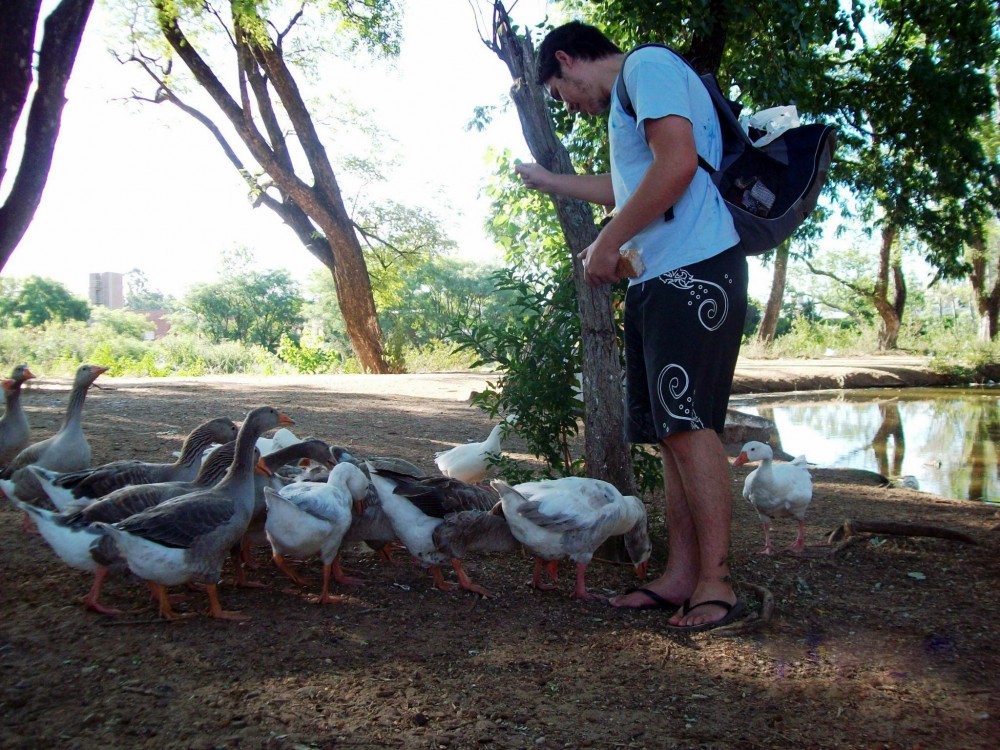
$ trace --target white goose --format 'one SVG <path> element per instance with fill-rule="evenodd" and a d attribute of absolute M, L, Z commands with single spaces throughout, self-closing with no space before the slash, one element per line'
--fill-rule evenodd
<path fill-rule="evenodd" d="M 278 492 L 267 486 L 263 489 L 267 510 L 265 532 L 272 548 L 272 558 L 277 567 L 299 585 L 307 583 L 283 560 L 287 554 L 301 559 L 319 553 L 323 567 L 322 592 L 313 601 L 318 604 L 341 602 L 341 597 L 330 596 L 329 589 L 331 575 L 338 583 L 350 585 L 361 584 L 359 580 L 346 577 L 339 563 L 340 546 L 352 521 L 352 507 L 365 499 L 370 482 L 360 468 L 349 463 L 341 463 L 332 468 L 326 483 L 298 482 L 287 485 Z"/>
<path fill-rule="evenodd" d="M 645 576 L 651 549 L 645 505 L 636 496 L 624 496 L 611 484 L 600 480 L 578 477 L 566 477 L 558 479 L 523 483 L 512 487 L 498 479 L 490 483 L 500 493 L 504 515 L 512 533 L 536 557 L 531 586 L 540 589 L 550 589 L 555 587 L 541 582 L 541 569 L 546 568 L 555 581 L 555 565 L 561 558 L 568 557 L 576 563 L 576 580 L 573 597 L 590 600 L 606 600 L 602 596 L 590 593 L 586 588 L 585 573 L 596 549 L 611 536 L 624 535 L 626 549 L 640 579 Z"/>
<path fill-rule="evenodd" d="M 744 483 L 743 496 L 755 509 L 764 527 L 765 546 L 760 552 L 770 555 L 776 554 L 770 540 L 771 519 L 793 517 L 798 521 L 797 539 L 787 548 L 800 553 L 804 548 L 804 517 L 812 498 L 812 482 L 805 456 L 799 456 L 790 462 L 774 464 L 772 447 L 758 441 L 750 441 L 744 445 L 739 455 L 733 462 L 734 467 L 759 460 L 760 465 L 747 476 Z"/>
<path fill-rule="evenodd" d="M 448 450 L 435 452 L 435 463 L 443 475 L 471 484 L 477 483 L 483 480 L 489 472 L 491 456 L 499 456 L 501 449 L 501 442 L 505 425 L 513 423 L 513 418 L 509 417 L 493 427 L 486 440 L 479 442 L 472 442 L 456 446 Z"/>
<path fill-rule="evenodd" d="M 35 377 L 25 364 L 14 367 L 11 377 L 3 381 L 2 385 L 4 393 L 6 406 L 4 414 L 0 421 L 0 470 L 30 443 L 30 428 L 21 401 L 21 388 L 24 382 Z"/>

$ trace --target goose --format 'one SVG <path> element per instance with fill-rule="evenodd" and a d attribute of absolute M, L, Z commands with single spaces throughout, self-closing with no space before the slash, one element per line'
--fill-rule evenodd
<path fill-rule="evenodd" d="M 99 600 L 101 590 L 109 569 L 125 568 L 112 540 L 93 524 L 100 523 L 114 523 L 173 498 L 203 488 L 212 487 L 222 479 L 231 463 L 235 450 L 235 443 L 230 441 L 208 457 L 194 480 L 131 485 L 118 489 L 82 508 L 60 513 L 15 498 L 11 501 L 33 519 L 42 537 L 63 562 L 74 569 L 94 573 L 93 585 L 82 601 L 85 608 L 105 615 L 118 616 L 122 611 L 102 605 Z"/>
<path fill-rule="evenodd" d="M 567 556 L 576 563 L 576 582 L 572 597 L 588 600 L 606 601 L 606 597 L 589 592 L 586 587 L 585 573 L 596 549 L 611 536 L 624 535 L 626 549 L 639 577 L 645 576 L 651 549 L 645 505 L 636 496 L 624 496 L 611 484 L 601 480 L 578 477 L 563 478 L 522 483 L 512 487 L 502 480 L 494 480 L 490 483 L 500 495 L 504 514 L 513 534 L 536 558 L 531 585 L 538 589 L 552 589 L 554 585 L 542 583 L 540 574 L 544 566 L 555 580 L 555 562 Z"/>
<path fill-rule="evenodd" d="M 513 419 L 509 417 L 492 428 L 487 438 L 482 442 L 472 442 L 456 446 L 448 450 L 435 452 L 435 464 L 443 475 L 471 484 L 481 482 L 487 475 L 491 467 L 490 458 L 499 457 L 501 450 L 501 440 L 505 426 L 513 423 Z"/>
<path fill-rule="evenodd" d="M 258 438 L 257 442 L 257 446 L 263 458 L 274 452 L 303 441 L 287 428 L 279 428 L 271 438 L 263 437 Z"/>
<path fill-rule="evenodd" d="M 21 401 L 21 387 L 27 380 L 35 377 L 26 365 L 19 365 L 14 368 L 10 378 L 3 380 L 2 385 L 5 398 L 6 408 L 3 416 L 0 420 L 0 469 L 5 466 L 30 443 L 30 428 Z"/>
<path fill-rule="evenodd" d="M 133 484 L 116 490 L 82 508 L 60 512 L 53 511 L 15 497 L 10 500 L 34 520 L 40 534 L 58 558 L 72 568 L 94 574 L 94 583 L 82 602 L 86 609 L 106 615 L 120 615 L 121 611 L 100 604 L 101 589 L 110 567 L 123 567 L 118 551 L 111 539 L 93 524 L 100 523 L 115 523 L 168 500 L 204 487 L 212 487 L 221 480 L 233 459 L 235 443 L 230 441 L 206 459 L 197 476 L 191 482 L 159 482 L 148 484 Z"/>
<path fill-rule="evenodd" d="M 797 537 L 788 549 L 800 553 L 804 548 L 804 516 L 812 498 L 812 482 L 805 456 L 799 456 L 790 462 L 774 464 L 772 447 L 758 441 L 750 441 L 743 445 L 740 453 L 734 461 L 733 466 L 759 461 L 760 465 L 746 477 L 742 496 L 753 506 L 764 527 L 765 547 L 759 552 L 769 555 L 775 554 L 770 537 L 772 519 L 794 517 L 798 524 Z"/>
<path fill-rule="evenodd" d="M 369 483 L 369 489 L 364 508 L 355 518 L 346 541 L 363 542 L 369 547 L 378 551 L 380 558 L 386 562 L 393 563 L 392 553 L 399 548 L 398 540 L 378 500 L 378 496 L 373 484 Z M 358 466 L 368 475 L 367 463 L 377 468 L 415 477 L 425 477 L 425 471 L 406 459 L 390 456 L 375 456 L 359 459 L 342 446 L 334 446 L 330 449 L 337 463 L 348 462 Z M 369 536 L 358 536 L 366 532 Z"/>
<path fill-rule="evenodd" d="M 252 559 L 251 548 L 262 543 L 266 514 L 265 489 L 269 487 L 279 493 L 282 488 L 293 481 L 280 475 L 279 471 L 292 464 L 304 463 L 328 469 L 333 463 L 330 446 L 322 440 L 310 438 L 294 442 L 261 456 L 261 463 L 268 470 L 256 472 L 254 478 L 254 507 L 251 522 L 238 548 L 239 560 L 236 572 L 236 585 L 243 587 L 262 587 L 258 583 L 250 581 L 246 578 L 245 569 L 258 567 Z M 259 437 L 257 444 L 259 450 L 263 440 Z M 293 433 L 283 428 L 279 432 Z"/>
<path fill-rule="evenodd" d="M 217 585 L 226 556 L 245 534 L 252 515 L 254 498 L 253 476 L 255 440 L 265 431 L 294 423 L 287 415 L 271 407 L 263 406 L 251 410 L 237 434 L 235 456 L 224 478 L 214 487 L 183 495 L 132 516 L 116 524 L 95 524 L 111 536 L 132 572 L 149 583 L 158 597 L 160 615 L 168 620 L 182 616 L 174 612 L 166 592 L 166 587 L 194 580 L 206 584 L 210 617 L 242 621 L 249 618 L 241 613 L 223 610 L 218 599 Z"/>
<path fill-rule="evenodd" d="M 487 597 L 493 597 L 490 592 L 471 581 L 463 568 L 460 557 L 454 556 L 459 547 L 448 550 L 438 548 L 434 542 L 434 531 L 443 523 L 446 516 L 463 511 L 489 512 L 496 504 L 498 497 L 491 488 L 470 484 L 453 478 L 432 476 L 418 477 L 393 472 L 387 469 L 379 470 L 368 463 L 368 472 L 382 508 L 387 516 L 396 535 L 415 559 L 432 571 L 435 589 L 450 590 L 455 587 L 444 580 L 440 567 L 450 561 L 458 577 L 460 587 Z"/>
<path fill-rule="evenodd" d="M 82 421 L 82 412 L 88 389 L 102 373 L 109 368 L 95 365 L 85 364 L 78 368 L 63 421 L 55 434 L 48 438 L 30 445 L 17 454 L 5 468 L 2 475 L 4 479 L 10 479 L 16 471 L 30 464 L 34 464 L 57 472 L 69 472 L 89 468 L 91 453 L 90 446 L 83 432 Z"/>
<path fill-rule="evenodd" d="M 63 511 L 73 507 L 82 507 L 122 487 L 163 482 L 192 482 L 200 470 L 202 452 L 212 444 L 225 444 L 235 439 L 237 431 L 236 425 L 229 418 L 215 418 L 202 423 L 189 433 L 184 441 L 178 459 L 171 463 L 157 463 L 132 460 L 115 461 L 92 469 L 63 473 L 54 472 L 33 464 L 26 468 L 34 474 L 42 490 L 57 509 Z"/>
<path fill-rule="evenodd" d="M 323 567 L 322 591 L 312 602 L 319 604 L 337 603 L 343 598 L 330 596 L 329 589 L 331 575 L 340 584 L 354 585 L 362 583 L 345 575 L 339 564 L 340 546 L 352 521 L 352 506 L 366 497 L 370 481 L 360 468 L 350 463 L 339 463 L 331 470 L 326 483 L 299 482 L 287 485 L 278 492 L 266 486 L 264 490 L 267 509 L 265 532 L 272 549 L 272 559 L 278 568 L 299 585 L 305 585 L 305 581 L 286 564 L 284 557 L 290 555 L 301 559 L 319 553 Z"/>

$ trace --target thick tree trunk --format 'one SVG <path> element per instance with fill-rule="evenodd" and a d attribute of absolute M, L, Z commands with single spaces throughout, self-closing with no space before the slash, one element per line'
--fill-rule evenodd
<path fill-rule="evenodd" d="M 626 494 L 635 494 L 636 486 L 630 451 L 624 439 L 624 408 L 620 353 L 612 308 L 610 287 L 591 288 L 584 281 L 583 267 L 577 255 L 596 238 L 597 232 L 592 207 L 584 202 L 559 196 L 555 200 L 558 217 L 573 260 L 573 277 L 577 294 L 581 323 L 585 438 L 584 445 L 587 476 L 609 481 Z M 496 9 L 493 49 L 507 65 L 513 80 L 511 92 L 528 146 L 536 161 L 555 172 L 570 173 L 574 171 L 569 154 L 557 138 L 544 98 L 544 92 L 537 82 L 535 53 L 530 40 L 514 33 L 502 5 L 497 2 Z"/>
<path fill-rule="evenodd" d="M 226 116 L 251 154 L 273 181 L 281 201 L 267 195 L 260 200 L 283 218 L 311 253 L 331 271 L 337 293 L 338 302 L 354 352 L 364 372 L 387 373 L 390 369 L 384 357 L 381 332 L 364 255 L 338 187 L 334 171 L 296 84 L 283 59 L 280 46 L 245 31 L 235 19 L 234 38 L 237 55 L 241 103 L 235 100 L 180 28 L 172 6 L 164 0 L 155 0 L 161 30 L 171 47 Z M 281 127 L 275 114 L 276 105 L 283 109 L 293 124 L 292 131 L 309 165 L 311 184 L 298 176 L 291 161 L 286 130 Z M 251 101 L 256 105 L 267 136 L 258 131 Z M 273 88 L 278 102 L 272 100 L 269 86 Z M 236 11 L 233 19 L 246 18 Z M 212 132 L 220 139 L 217 127 Z"/>
<path fill-rule="evenodd" d="M 772 275 L 772 283 L 768 299 L 761 322 L 758 328 L 756 339 L 760 344 L 769 344 L 773 342 L 776 334 L 777 326 L 780 316 L 787 276 L 790 242 L 786 241 L 775 250 L 774 257 L 774 267 Z"/>
<path fill-rule="evenodd" d="M 0 209 L 0 270 L 5 265 L 29 226 L 40 203 L 51 165 L 65 102 L 65 91 L 94 0 L 62 0 L 44 22 L 44 33 L 38 60 L 38 84 L 28 114 L 22 159 L 8 197 Z M 15 0 L 4 4 L 2 28 L 0 35 L 0 162 L 0 181 L 4 176 L 14 129 L 26 102 L 31 80 L 31 57 L 40 4 L 37 0 Z"/>

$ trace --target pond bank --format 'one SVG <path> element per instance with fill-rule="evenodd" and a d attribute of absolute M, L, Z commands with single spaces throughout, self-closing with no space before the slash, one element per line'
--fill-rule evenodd
<path fill-rule="evenodd" d="M 928 358 L 908 355 L 885 354 L 860 357 L 833 357 L 821 359 L 740 359 L 737 364 L 732 392 L 736 396 L 742 394 L 881 387 L 936 387 L 968 384 L 968 376 L 957 373 L 941 373 L 932 368 Z M 1000 379 L 1000 364 L 993 364 L 985 375 L 995 381 Z"/>

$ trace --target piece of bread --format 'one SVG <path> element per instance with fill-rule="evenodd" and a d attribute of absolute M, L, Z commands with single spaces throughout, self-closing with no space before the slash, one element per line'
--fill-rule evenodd
<path fill-rule="evenodd" d="M 619 278 L 636 278 L 642 274 L 644 270 L 644 265 L 638 252 L 635 248 L 622 247 L 620 251 L 620 256 L 616 268 Z"/>

